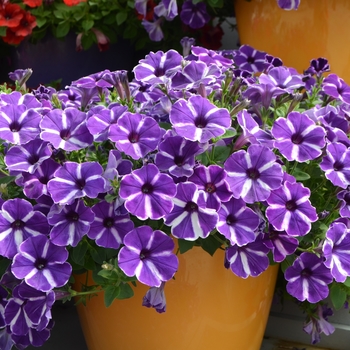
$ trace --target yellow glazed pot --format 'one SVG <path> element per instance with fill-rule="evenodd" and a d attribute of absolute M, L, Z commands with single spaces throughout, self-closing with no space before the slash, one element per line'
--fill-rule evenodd
<path fill-rule="evenodd" d="M 235 276 L 230 270 L 226 270 L 223 265 L 224 255 L 223 251 L 217 251 L 213 258 L 200 248 L 196 247 L 179 257 L 179 271 L 175 274 L 175 279 L 166 283 L 165 292 L 167 303 L 167 309 L 165 313 L 159 314 L 154 310 L 142 306 L 142 299 L 149 287 L 139 284 L 134 289 L 135 294 L 133 298 L 125 300 L 115 300 L 109 308 L 104 307 L 103 294 L 88 301 L 86 307 L 80 304 L 78 310 L 84 334 L 89 350 L 173 350 L 204 350 L 208 349 L 233 350 L 260 350 L 270 308 L 278 270 L 278 266 L 272 266 L 265 272 L 257 278 L 242 279 Z M 85 280 L 86 275 L 80 275 L 80 281 Z"/>
<path fill-rule="evenodd" d="M 302 0 L 298 10 L 286 11 L 278 7 L 276 0 L 234 0 L 238 30 L 241 44 L 247 44 L 273 55 L 281 58 L 286 66 L 294 67 L 301 73 L 308 68 L 311 59 L 325 56 L 329 61 L 331 70 L 350 84 L 350 28 L 348 24 L 350 16 L 350 0 Z"/>

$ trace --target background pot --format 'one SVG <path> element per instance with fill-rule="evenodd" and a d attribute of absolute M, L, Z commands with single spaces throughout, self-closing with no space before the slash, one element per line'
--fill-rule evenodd
<path fill-rule="evenodd" d="M 226 270 L 223 265 L 224 255 L 223 251 L 217 251 L 213 257 L 200 248 L 196 247 L 184 254 L 179 256 L 180 264 L 174 280 L 167 282 L 165 286 L 165 292 L 167 303 L 167 309 L 165 313 L 159 314 L 154 310 L 142 306 L 142 299 L 148 289 L 146 286 L 139 284 L 134 288 L 135 294 L 133 298 L 125 300 L 116 300 L 109 308 L 105 308 L 102 294 L 89 300 L 86 307 L 80 304 L 78 310 L 84 334 L 89 350 L 114 349 L 132 350 L 139 349 L 215 349 L 226 350 L 230 349 L 259 350 L 260 348 L 271 304 L 277 274 L 278 266 L 271 267 L 257 278 L 242 279 L 234 275 L 230 270 Z M 80 275 L 80 282 L 85 281 L 86 275 Z"/>
<path fill-rule="evenodd" d="M 87 50 L 76 52 L 76 35 L 70 32 L 66 37 L 61 40 L 49 34 L 37 43 L 33 44 L 29 40 L 24 40 L 17 48 L 11 47 L 9 52 L 3 60 L 6 64 L 1 70 L 1 79 L 7 80 L 7 73 L 16 69 L 32 68 L 33 74 L 28 81 L 27 86 L 32 88 L 36 88 L 41 84 L 47 84 L 62 78 L 60 87 L 63 88 L 72 81 L 87 75 L 107 69 L 112 70 L 127 70 L 130 72 L 137 63 L 140 58 L 144 57 L 144 52 L 136 51 L 128 41 L 120 39 L 118 42 L 111 44 L 106 51 L 99 51 L 97 44 L 95 44 Z"/>
<path fill-rule="evenodd" d="M 285 65 L 295 68 L 300 72 L 308 68 L 311 59 L 324 57 L 329 60 L 331 71 L 350 83 L 350 28 L 347 24 L 350 16 L 350 0 L 301 0 L 299 10 L 286 11 L 278 7 L 276 0 L 234 0 L 238 30 L 241 44 L 248 44 L 257 49 L 281 58 Z"/>

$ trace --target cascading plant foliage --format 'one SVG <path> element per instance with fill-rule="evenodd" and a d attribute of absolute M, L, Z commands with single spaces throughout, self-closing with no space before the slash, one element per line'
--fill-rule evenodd
<path fill-rule="evenodd" d="M 318 342 L 320 333 L 331 334 L 335 329 L 326 319 L 333 311 L 346 306 L 350 295 L 350 139 L 350 87 L 335 74 L 324 75 L 330 68 L 325 58 L 314 59 L 303 74 L 284 66 L 281 60 L 244 45 L 237 50 L 217 52 L 191 45 L 192 40 L 184 38 L 184 55 L 174 50 L 151 52 L 133 69 L 134 79 L 129 83 L 126 71 L 103 71 L 76 80 L 64 90 L 41 86 L 31 91 L 26 91 L 25 82 L 31 74 L 31 70 L 20 70 L 9 74 L 16 82 L 16 92 L 2 85 L 0 96 L 0 185 L 1 199 L 0 222 L 0 348 L 39 346 L 49 337 L 52 324 L 51 309 L 55 302 L 76 297 L 82 300 L 103 292 L 107 307 L 115 300 L 132 297 L 135 284 L 142 283 L 151 287 L 143 299 L 143 305 L 165 312 L 166 282 L 175 277 L 178 269 L 178 256 L 198 245 L 212 255 L 219 249 L 226 250 L 223 266 L 242 278 L 261 275 L 271 264 L 280 264 L 281 274 L 277 289 L 279 295 L 294 299 L 307 314 L 304 330 L 312 335 L 312 342 Z M 76 291 L 73 286 L 74 274 L 91 273 L 94 282 Z"/>

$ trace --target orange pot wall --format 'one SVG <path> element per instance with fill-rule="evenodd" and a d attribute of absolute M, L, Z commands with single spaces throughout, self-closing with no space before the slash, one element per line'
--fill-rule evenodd
<path fill-rule="evenodd" d="M 155 310 L 141 306 L 143 297 L 149 288 L 140 284 L 134 289 L 135 293 L 133 298 L 126 300 L 115 300 L 111 307 L 105 308 L 102 295 L 91 299 L 86 306 L 79 305 L 78 310 L 83 330 L 89 350 L 173 350 L 210 350 L 216 349 L 225 350 L 259 350 L 264 333 L 272 298 L 277 274 L 278 266 L 271 267 L 264 273 L 256 278 L 241 279 L 223 267 L 224 256 L 223 251 L 219 251 L 212 257 L 200 248 L 195 248 L 178 257 L 180 261 L 179 270 L 175 276 L 176 280 L 168 281 L 165 287 L 165 291 L 167 302 L 167 309 L 166 313 L 158 314 Z"/>
<path fill-rule="evenodd" d="M 350 84 L 350 28 L 349 24 L 350 10 L 350 0 L 302 0 L 298 10 L 286 11 L 278 8 L 276 0 L 234 0 L 239 35 L 241 44 L 248 44 L 259 50 L 281 58 L 285 65 L 296 68 L 301 73 L 308 68 L 311 58 L 325 57 L 329 60 L 332 72 L 338 75 Z"/>

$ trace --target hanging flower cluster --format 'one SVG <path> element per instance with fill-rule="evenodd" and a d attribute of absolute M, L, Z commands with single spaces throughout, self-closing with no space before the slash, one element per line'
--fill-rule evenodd
<path fill-rule="evenodd" d="M 239 277 L 258 276 L 272 263 L 281 263 L 286 293 L 296 299 L 308 316 L 305 328 L 317 342 L 320 333 L 329 334 L 334 330 L 325 317 L 331 314 L 324 301 L 330 294 L 334 309 L 347 304 L 350 293 L 350 139 L 350 115 L 349 86 L 333 73 L 324 79 L 323 73 L 330 69 L 325 58 L 313 60 L 304 75 L 284 66 L 280 60 L 246 46 L 234 51 L 217 52 L 194 46 L 188 56 L 181 56 L 176 50 L 151 52 L 134 69 L 135 79 L 129 83 L 125 71 L 104 71 L 79 79 L 62 91 L 42 87 L 27 93 L 17 81 L 18 91 L 11 92 L 2 86 L 0 97 L 1 178 L 0 243 L 1 266 L 0 289 L 0 348 L 39 346 L 48 338 L 52 325 L 50 309 L 56 300 L 80 295 L 71 286 L 73 271 L 90 270 L 100 286 L 88 289 L 93 294 L 99 291 L 108 291 L 107 305 L 115 299 L 133 296 L 131 284 L 137 281 L 151 287 L 142 304 L 165 312 L 166 282 L 173 278 L 178 268 L 175 241 L 181 253 L 197 245 L 210 252 L 224 248 L 226 255 L 224 265 Z M 12 75 L 23 84 L 21 76 L 29 77 L 25 69 Z"/>

